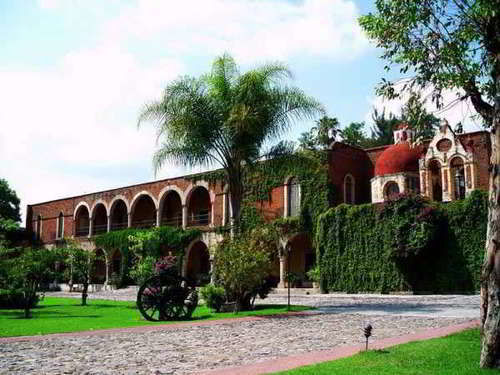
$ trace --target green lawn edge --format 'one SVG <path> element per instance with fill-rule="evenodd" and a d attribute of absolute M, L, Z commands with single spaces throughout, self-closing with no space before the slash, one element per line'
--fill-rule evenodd
<path fill-rule="evenodd" d="M 164 322 L 151 322 L 143 320 L 133 301 L 120 301 L 89 299 L 87 306 L 81 306 L 79 298 L 45 297 L 32 312 L 32 319 L 24 319 L 22 310 L 0 310 L 0 337 L 28 336 L 87 331 L 106 329 L 158 325 L 170 324 L 182 322 L 194 322 L 253 316 L 269 316 L 288 313 L 286 305 L 257 305 L 255 310 L 236 313 L 213 313 L 206 306 L 200 305 L 195 311 L 191 320 Z M 313 309 L 306 306 L 291 305 L 291 312 L 298 312 Z"/>
<path fill-rule="evenodd" d="M 422 341 L 416 341 L 391 347 L 381 350 L 371 350 L 357 354 L 353 356 L 332 361 L 310 365 L 286 371 L 272 373 L 276 375 L 361 375 L 471 375 L 500 374 L 500 370 L 485 370 L 479 368 L 480 344 L 480 338 L 479 329 L 471 329 L 444 337 Z"/>

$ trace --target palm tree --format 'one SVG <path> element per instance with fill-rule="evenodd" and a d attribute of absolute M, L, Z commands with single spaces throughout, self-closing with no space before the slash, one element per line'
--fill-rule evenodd
<path fill-rule="evenodd" d="M 318 101 L 306 95 L 298 88 L 285 85 L 285 81 L 292 78 L 291 72 L 284 64 L 278 63 L 265 64 L 241 74 L 232 56 L 225 54 L 214 61 L 211 72 L 198 78 L 188 77 L 181 77 L 167 85 L 160 100 L 145 105 L 140 114 L 138 121 L 138 127 L 145 121 L 153 121 L 157 128 L 158 140 L 162 142 L 152 158 L 155 173 L 167 162 L 191 166 L 221 166 L 225 172 L 225 178 L 229 188 L 232 211 L 231 222 L 233 226 L 239 224 L 243 193 L 244 164 L 250 165 L 261 159 L 263 146 L 277 140 L 297 121 L 311 119 L 324 114 L 324 109 Z"/>

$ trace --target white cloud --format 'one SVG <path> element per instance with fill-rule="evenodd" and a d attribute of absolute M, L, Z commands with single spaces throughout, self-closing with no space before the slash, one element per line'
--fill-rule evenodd
<path fill-rule="evenodd" d="M 357 22 L 358 10 L 353 1 L 341 0 L 306 0 L 295 3 L 273 0 L 248 1 L 240 0 L 186 0 L 179 2 L 140 0 L 135 5 L 125 9 L 120 15 L 105 26 L 103 33 L 103 43 L 123 43 L 131 37 L 141 41 L 160 41 L 164 48 L 172 53 L 203 54 L 215 55 L 229 50 L 239 62 L 252 62 L 267 59 L 286 59 L 292 56 L 317 56 L 345 60 L 354 58 L 370 47 Z"/>
<path fill-rule="evenodd" d="M 187 59 L 198 58 L 208 66 L 213 56 L 228 50 L 240 64 L 272 59 L 287 60 L 291 57 L 319 57 L 338 60 L 351 60 L 370 47 L 357 22 L 358 10 L 352 0 L 306 0 L 299 2 L 268 0 L 186 0 L 182 1 L 138 0 L 127 5 L 113 0 L 103 4 L 101 0 L 38 0 L 39 8 L 61 17 L 81 17 L 93 20 L 97 44 L 86 49 L 75 49 L 51 65 L 50 69 L 16 69 L 0 67 L 0 161 L 0 176 L 7 178 L 22 200 L 22 205 L 138 182 L 139 176 L 151 176 L 151 156 L 155 148 L 153 128 L 149 127 L 137 131 L 135 125 L 140 105 L 158 96 L 165 83 L 180 74 L 193 74 L 185 70 Z M 179 175 L 188 172 L 186 168 L 170 167 L 163 170 L 160 177 Z M 155 51 L 170 58 L 151 59 Z M 124 175 L 117 177 L 115 170 L 124 168 Z M 144 165 L 148 173 L 142 173 L 137 165 Z M 93 34 L 89 29 L 89 41 Z M 127 175 L 133 169 L 134 176 Z"/>
<path fill-rule="evenodd" d="M 453 105 L 447 106 L 448 104 L 452 104 L 457 98 L 456 92 L 448 90 L 443 93 L 443 109 L 437 109 L 435 103 L 430 99 L 429 90 L 423 92 L 422 97 L 427 98 L 424 103 L 424 107 L 429 113 L 433 113 L 436 117 L 447 120 L 452 127 L 461 121 L 464 126 L 464 131 L 468 132 L 473 131 L 482 130 L 481 122 L 477 117 L 477 113 L 474 109 L 471 100 L 461 101 Z M 401 109 L 408 99 L 410 94 L 404 93 L 400 98 L 392 100 L 388 100 L 382 97 L 372 97 L 367 99 L 372 108 L 365 116 L 365 120 L 367 124 L 372 125 L 372 109 L 376 108 L 380 112 L 385 109 L 386 114 L 392 113 L 398 117 L 401 113 Z"/>
<path fill-rule="evenodd" d="M 25 204 L 117 186 L 117 180 L 123 183 L 135 183 L 134 176 L 117 178 L 116 173 L 97 177 L 88 171 L 91 167 L 106 166 L 116 168 L 142 164 L 148 169 L 146 175 L 151 176 L 150 163 L 152 153 L 155 147 L 155 137 L 152 127 L 145 127 L 138 132 L 135 123 L 141 105 L 159 94 L 165 82 L 184 72 L 183 64 L 176 60 L 162 59 L 149 66 L 141 66 L 133 55 L 122 51 L 97 48 L 68 54 L 56 68 L 50 72 L 0 70 L 0 101 L 3 105 L 0 118 L 0 160 L 9 161 L 0 165 L 0 175 L 6 177 L 15 188 Z M 183 168 L 173 168 L 169 172 L 173 174 L 183 173 Z M 80 176 L 71 174 L 71 170 L 80 171 Z"/>

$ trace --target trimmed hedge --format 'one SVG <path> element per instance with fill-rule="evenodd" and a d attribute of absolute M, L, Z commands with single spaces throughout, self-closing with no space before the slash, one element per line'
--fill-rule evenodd
<path fill-rule="evenodd" d="M 382 204 L 371 204 L 355 206 L 341 205 L 326 211 L 318 220 L 316 243 L 321 277 L 321 286 L 323 291 L 365 292 L 378 292 L 405 291 L 443 293 L 471 293 L 479 290 L 479 276 L 483 259 L 487 216 L 487 193 L 475 190 L 465 200 L 448 203 L 434 204 L 417 197 L 399 197 L 393 202 Z"/>

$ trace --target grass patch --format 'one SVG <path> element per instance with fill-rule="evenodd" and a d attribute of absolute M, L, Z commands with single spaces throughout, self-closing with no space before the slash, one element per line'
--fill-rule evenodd
<path fill-rule="evenodd" d="M 80 299 L 67 298 L 45 297 L 36 308 L 32 310 L 32 319 L 24 319 L 22 310 L 0 310 L 0 337 L 41 335 L 53 333 L 71 332 L 115 328 L 129 327 L 172 323 L 174 322 L 151 322 L 143 320 L 134 302 L 130 302 L 90 299 L 87 306 L 80 306 Z M 193 321 L 222 319 L 261 315 L 273 315 L 286 313 L 287 305 L 257 305 L 255 310 L 236 313 L 213 313 L 205 306 L 198 306 L 193 315 Z M 304 311 L 312 308 L 305 306 L 292 306 L 292 311 Z"/>
<path fill-rule="evenodd" d="M 483 370 L 479 368 L 480 346 L 479 329 L 472 329 L 445 337 L 423 341 L 412 342 L 384 349 L 365 352 L 351 357 L 298 368 L 293 370 L 276 373 L 282 375 L 328 375 L 332 374 L 339 375 L 450 375 L 500 374 L 499 370 Z"/>

